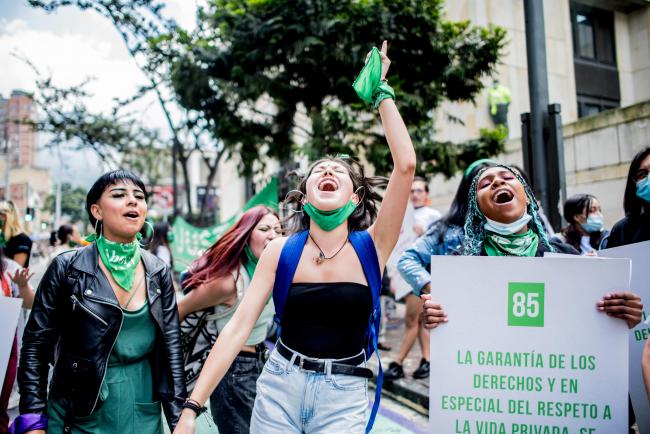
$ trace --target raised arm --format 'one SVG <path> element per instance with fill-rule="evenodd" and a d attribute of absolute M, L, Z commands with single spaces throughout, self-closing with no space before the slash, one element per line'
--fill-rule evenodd
<path fill-rule="evenodd" d="M 279 238 L 272 241 L 264 250 L 257 266 L 251 283 L 234 315 L 221 332 L 217 340 L 212 348 L 190 397 L 191 400 L 203 405 L 224 376 L 229 367 L 250 334 L 264 307 L 272 291 L 279 257 L 285 238 Z M 179 434 L 194 433 L 194 425 L 195 413 L 191 410 L 184 410 L 173 434 Z"/>
<path fill-rule="evenodd" d="M 236 284 L 232 275 L 229 275 L 216 279 L 201 285 L 191 291 L 178 302 L 179 317 L 182 322 L 188 314 L 220 304 L 226 303 L 236 295 Z"/>
<path fill-rule="evenodd" d="M 412 142 L 407 129 L 393 99 L 384 99 L 379 106 L 379 111 L 387 142 L 390 149 L 394 167 L 390 177 L 376 221 L 369 231 L 373 237 L 379 256 L 381 266 L 385 265 L 397 241 L 408 201 L 410 189 L 413 181 L 416 164 L 416 158 Z M 381 80 L 384 79 L 390 65 L 390 61 L 386 55 L 388 42 L 384 41 L 381 48 L 382 70 Z"/>

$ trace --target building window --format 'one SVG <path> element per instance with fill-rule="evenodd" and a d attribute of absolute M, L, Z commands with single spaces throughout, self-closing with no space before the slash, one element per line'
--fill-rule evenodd
<path fill-rule="evenodd" d="M 577 51 L 580 57 L 591 59 L 595 59 L 596 57 L 594 38 L 594 28 L 593 23 L 589 16 L 584 14 L 576 14 L 577 37 L 576 38 Z"/>
<path fill-rule="evenodd" d="M 599 112 L 620 106 L 620 87 L 615 52 L 614 23 L 614 16 L 612 12 L 600 9 L 577 2 L 571 2 L 571 19 L 573 38 L 575 78 L 579 117 L 589 116 Z"/>

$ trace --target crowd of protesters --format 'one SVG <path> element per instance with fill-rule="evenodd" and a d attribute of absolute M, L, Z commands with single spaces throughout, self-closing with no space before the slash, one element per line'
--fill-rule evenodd
<path fill-rule="evenodd" d="M 20 390 L 20 414 L 9 429 L 14 433 L 160 433 L 164 422 L 175 433 L 194 433 L 207 401 L 220 432 L 288 433 L 364 432 L 371 429 L 381 393 L 380 384 L 368 418 L 368 360 L 378 349 L 382 271 L 395 246 L 409 201 L 413 207 L 416 241 L 401 255 L 396 268 L 412 290 L 406 297 L 404 340 L 396 358 L 389 363 L 383 378 L 392 382 L 405 376 L 403 361 L 417 340 L 423 356 L 412 377 L 428 378 L 430 369 L 429 334 L 447 322 L 447 314 L 431 294 L 431 255 L 540 257 L 549 252 L 592 256 L 602 249 L 650 240 L 650 147 L 640 151 L 631 162 L 623 200 L 625 217 L 607 231 L 598 198 L 589 194 L 572 195 L 563 205 L 566 226 L 554 233 L 521 169 L 485 159 L 471 163 L 463 173 L 449 210 L 443 216 L 428 206 L 429 185 L 425 178 L 415 178 L 416 158 L 411 140 L 386 80 L 389 64 L 385 42 L 381 50 L 372 50 L 355 86 L 358 95 L 377 107 L 394 167 L 389 178 L 365 177 L 362 166 L 346 156 L 324 157 L 311 165 L 297 188 L 285 199 L 291 212 L 282 218 L 273 210 L 259 205 L 242 214 L 235 224 L 181 274 L 181 296 L 174 289 L 171 227 L 165 222 L 154 225 L 144 245 L 140 235 L 146 231 L 147 193 L 143 181 L 131 172 L 119 170 L 103 174 L 87 193 L 86 210 L 94 232 L 84 244 L 75 226 L 62 225 L 52 237 L 53 256 L 36 292 L 29 284 L 30 241 L 20 226 L 20 219 L 12 202 L 0 202 L 1 251 L 0 262 L 3 296 L 23 298 L 23 307 L 30 310 L 19 355 L 15 338 L 0 398 L 0 433 L 8 430 L 7 402 L 16 374 Z M 598 301 L 598 309 L 634 328 L 642 319 L 643 303 L 634 292 L 612 292 Z M 650 380 L 650 343 L 642 359 L 645 378 Z M 275 343 L 270 354 L 266 345 L 270 338 Z M 310 395 L 309 410 L 302 398 Z"/>

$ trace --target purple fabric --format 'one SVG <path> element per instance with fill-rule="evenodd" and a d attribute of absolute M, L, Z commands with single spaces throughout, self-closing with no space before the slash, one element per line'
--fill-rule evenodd
<path fill-rule="evenodd" d="M 44 414 L 29 413 L 25 414 L 22 414 L 15 418 L 12 424 L 9 428 L 9 434 L 22 434 L 29 431 L 34 430 L 47 430 L 48 424 L 48 417 Z"/>

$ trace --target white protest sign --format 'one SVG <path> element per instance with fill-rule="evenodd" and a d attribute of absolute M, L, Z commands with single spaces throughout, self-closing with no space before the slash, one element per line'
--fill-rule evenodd
<path fill-rule="evenodd" d="M 441 302 L 449 321 L 431 332 L 430 433 L 494 434 L 617 434 L 627 432 L 628 407 L 628 330 L 624 321 L 609 317 L 596 309 L 596 304 L 609 290 L 628 290 L 631 262 L 622 259 L 538 258 L 433 256 L 432 261 L 432 299 Z"/>
<path fill-rule="evenodd" d="M 417 235 L 413 229 L 415 223 L 414 216 L 414 209 L 410 201 L 407 206 L 399 237 L 397 242 L 387 262 L 386 267 L 391 281 L 391 285 L 395 290 L 395 299 L 400 300 L 413 290 L 410 286 L 401 276 L 397 268 L 397 264 L 403 252 L 412 245 L 417 238 Z"/>
<path fill-rule="evenodd" d="M 11 351 L 16 333 L 18 319 L 21 311 L 22 299 L 0 296 L 0 382 L 4 380 Z"/>
<path fill-rule="evenodd" d="M 629 335 L 630 351 L 629 356 L 630 384 L 629 391 L 640 434 L 650 434 L 650 405 L 644 384 L 641 367 L 642 353 L 645 342 L 650 336 L 650 325 L 641 323 L 631 330 Z M 630 286 L 631 291 L 639 295 L 644 303 L 644 320 L 646 319 L 650 301 L 650 241 L 598 251 L 598 257 L 619 258 L 628 258 L 632 260 L 632 270 Z"/>

